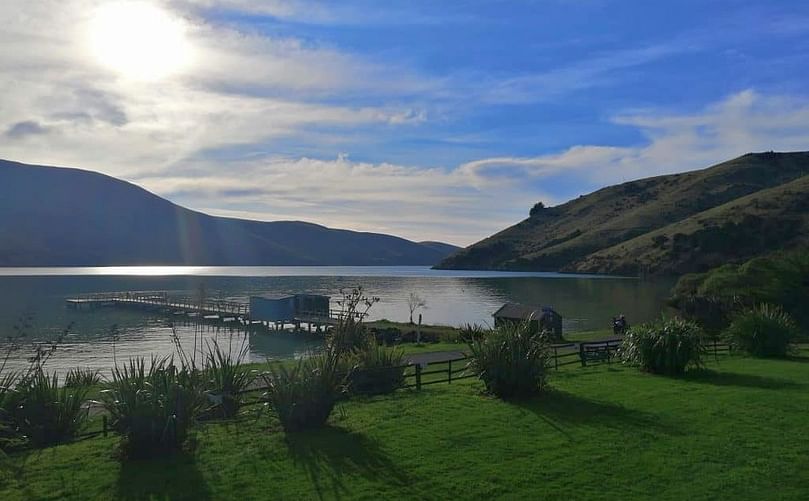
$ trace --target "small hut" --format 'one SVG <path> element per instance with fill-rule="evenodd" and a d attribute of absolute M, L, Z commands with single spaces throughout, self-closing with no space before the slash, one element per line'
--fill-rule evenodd
<path fill-rule="evenodd" d="M 493 314 L 495 327 L 508 323 L 512 323 L 530 321 L 532 328 L 537 330 L 544 329 L 548 330 L 551 334 L 553 340 L 558 340 L 562 339 L 562 316 L 549 306 L 525 305 L 517 303 L 506 303 Z"/>
<path fill-rule="evenodd" d="M 328 296 L 312 294 L 296 294 L 292 295 L 274 295 L 254 296 L 250 297 L 250 316 L 252 320 L 275 322 L 297 323 L 301 320 L 308 321 L 315 318 L 320 319 L 329 318 L 330 314 L 329 305 L 331 300 Z"/>

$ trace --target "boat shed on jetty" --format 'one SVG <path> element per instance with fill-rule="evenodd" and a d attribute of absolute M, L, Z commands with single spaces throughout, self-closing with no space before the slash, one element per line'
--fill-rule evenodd
<path fill-rule="evenodd" d="M 543 328 L 549 330 L 552 334 L 553 340 L 558 340 L 562 338 L 562 316 L 549 306 L 527 305 L 516 303 L 506 303 L 493 314 L 495 327 L 508 323 L 515 323 L 519 322 L 530 321 L 532 328 L 539 330 Z"/>
<path fill-rule="evenodd" d="M 295 294 L 291 295 L 266 295 L 250 297 L 250 320 L 277 324 L 294 324 L 298 325 L 302 322 L 310 324 L 329 323 L 330 317 L 330 296 L 310 294 Z"/>

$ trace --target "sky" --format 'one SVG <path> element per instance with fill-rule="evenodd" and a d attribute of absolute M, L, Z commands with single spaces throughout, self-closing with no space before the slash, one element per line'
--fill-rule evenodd
<path fill-rule="evenodd" d="M 330 226 L 468 245 L 523 219 L 536 201 L 553 206 L 612 183 L 705 167 L 753 151 L 809 150 L 809 2 L 716 0 L 640 1 L 624 0 L 443 1 L 177 0 L 153 1 L 3 0 L 0 11 L 0 158 L 30 163 L 84 168 L 123 178 L 182 205 L 212 214 L 263 220 L 302 220 Z"/>

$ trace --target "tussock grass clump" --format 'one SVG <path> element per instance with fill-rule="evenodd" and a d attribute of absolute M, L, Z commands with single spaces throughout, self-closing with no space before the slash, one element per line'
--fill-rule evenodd
<path fill-rule="evenodd" d="M 101 373 L 97 370 L 86 368 L 74 368 L 69 370 L 65 377 L 64 385 L 69 388 L 88 387 L 96 385 L 101 382 Z"/>
<path fill-rule="evenodd" d="M 349 391 L 354 394 L 371 395 L 385 394 L 393 392 L 404 384 L 404 375 L 406 367 L 404 363 L 404 353 L 401 349 L 387 348 L 376 343 L 372 343 L 363 349 L 355 352 L 353 359 L 356 366 L 350 373 L 349 380 Z"/>
<path fill-rule="evenodd" d="M 631 328 L 625 335 L 620 350 L 620 355 L 624 362 L 637 365 L 644 371 L 656 374 L 673 375 L 683 374 L 688 367 L 701 367 L 704 350 L 702 331 L 696 323 L 676 318 L 670 318 L 639 325 Z"/>
<path fill-rule="evenodd" d="M 225 350 L 216 342 L 208 343 L 203 372 L 205 388 L 213 405 L 212 413 L 227 418 L 237 415 L 244 401 L 243 393 L 252 383 L 255 379 L 254 373 L 244 368 L 243 362 L 247 355 L 249 349 L 244 343 L 235 355 L 230 349 Z"/>
<path fill-rule="evenodd" d="M 265 398 L 276 413 L 285 431 L 292 432 L 321 427 L 325 424 L 337 402 L 342 398 L 346 390 L 347 375 L 338 357 L 334 353 L 328 352 L 300 359 L 290 368 L 283 366 L 270 366 L 269 372 L 263 375 L 267 388 Z"/>
<path fill-rule="evenodd" d="M 39 367 L 21 379 L 13 393 L 7 393 L 8 403 L 14 407 L 9 409 L 14 425 L 19 433 L 35 446 L 44 446 L 66 441 L 76 436 L 85 422 L 88 414 L 88 409 L 83 406 L 90 388 L 85 384 L 72 387 L 59 385 L 59 377 L 55 374 L 49 374 Z"/>
<path fill-rule="evenodd" d="M 341 290 L 342 299 L 337 301 L 340 311 L 337 315 L 338 320 L 327 336 L 323 352 L 297 361 L 291 368 L 284 366 L 270 366 L 269 371 L 262 376 L 267 386 L 265 397 L 268 403 L 276 413 L 285 431 L 297 431 L 321 427 L 325 424 L 337 402 L 347 394 L 348 381 L 356 368 L 356 354 L 380 364 L 385 355 L 368 351 L 374 342 L 363 321 L 370 309 L 379 299 L 375 297 L 367 297 L 359 287 L 346 291 Z"/>
<path fill-rule="evenodd" d="M 532 328 L 529 322 L 504 324 L 483 335 L 475 334 L 469 345 L 471 353 L 470 368 L 476 371 L 489 392 L 501 398 L 525 397 L 540 393 L 545 389 L 550 357 L 550 350 L 547 334 Z"/>
<path fill-rule="evenodd" d="M 122 444 L 124 452 L 130 457 L 144 457 L 180 450 L 189 434 L 205 402 L 199 374 L 186 368 L 175 365 L 173 358 L 152 358 L 148 368 L 144 357 L 130 359 L 128 363 L 114 369 L 107 389 L 102 392 L 103 402 L 112 419 L 111 424 L 123 437 Z"/>
<path fill-rule="evenodd" d="M 458 341 L 469 344 L 470 343 L 477 338 L 481 338 L 488 332 L 485 328 L 478 324 L 471 324 L 467 323 L 460 328 L 458 334 Z"/>
<path fill-rule="evenodd" d="M 730 342 L 739 349 L 751 355 L 758 357 L 784 357 L 791 352 L 791 343 L 798 337 L 798 328 L 790 316 L 781 307 L 763 304 L 735 316 L 726 332 Z"/>
<path fill-rule="evenodd" d="M 0 458 L 3 451 L 18 443 L 18 439 L 13 420 L 13 412 L 16 393 L 15 389 L 19 376 L 16 371 L 0 370 Z"/>

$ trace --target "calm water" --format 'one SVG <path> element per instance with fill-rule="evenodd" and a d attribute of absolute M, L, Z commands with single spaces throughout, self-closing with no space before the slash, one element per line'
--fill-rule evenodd
<path fill-rule="evenodd" d="M 641 281 L 633 279 L 545 273 L 480 272 L 431 270 L 426 267 L 114 267 L 110 268 L 0 268 L 0 334 L 10 335 L 21 317 L 31 315 L 34 321 L 28 331 L 28 343 L 51 338 L 72 322 L 73 328 L 50 362 L 49 368 L 61 370 L 78 365 L 105 369 L 113 365 L 113 348 L 118 361 L 134 355 L 172 354 L 170 319 L 160 315 L 110 308 L 87 311 L 76 311 L 65 308 L 65 299 L 76 294 L 128 290 L 165 290 L 171 294 L 191 296 L 203 285 L 208 297 L 246 302 L 251 294 L 306 292 L 326 294 L 336 298 L 340 289 L 361 285 L 367 293 L 381 298 L 371 311 L 371 319 L 408 320 L 407 297 L 413 291 L 426 300 L 427 306 L 422 312 L 425 323 L 455 325 L 466 323 L 490 323 L 492 313 L 506 301 L 551 305 L 564 316 L 566 331 L 607 328 L 612 315 L 623 312 L 633 322 L 648 320 L 658 315 L 672 283 Z M 252 360 L 296 356 L 309 349 L 306 342 L 289 333 L 242 333 L 208 327 L 205 336 L 248 343 Z M 186 347 L 193 342 L 193 326 L 177 325 L 177 330 Z M 22 366 L 30 350 L 14 353 L 12 365 Z M 119 328 L 119 339 L 114 343 L 109 329 L 115 323 Z"/>

